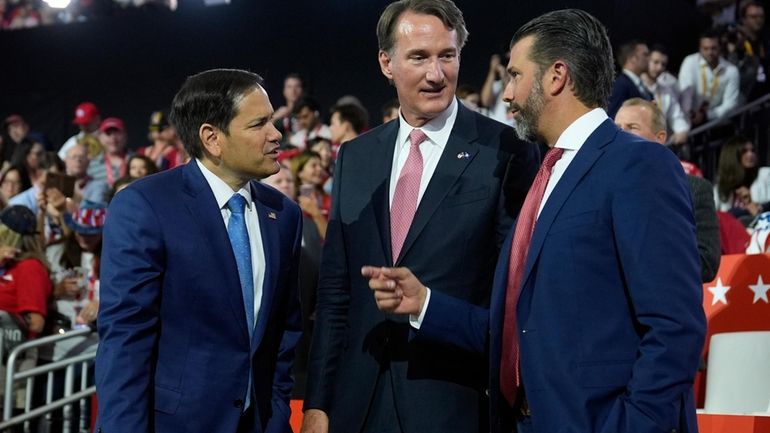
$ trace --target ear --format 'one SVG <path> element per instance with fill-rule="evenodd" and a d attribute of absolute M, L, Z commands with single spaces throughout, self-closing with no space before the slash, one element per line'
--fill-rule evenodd
<path fill-rule="evenodd" d="M 667 132 L 664 130 L 662 130 L 655 133 L 655 136 L 657 140 L 660 144 L 665 144 L 667 139 Z"/>
<path fill-rule="evenodd" d="M 391 65 L 390 67 L 391 60 L 388 54 L 384 50 L 380 50 L 378 57 L 379 62 L 383 75 L 390 80 L 393 80 L 393 75 L 391 69 Z"/>
<path fill-rule="evenodd" d="M 199 138 L 205 152 L 216 158 L 220 157 L 222 153 L 221 136 L 223 133 L 220 129 L 208 123 L 203 123 L 199 129 Z"/>
<path fill-rule="evenodd" d="M 569 81 L 569 77 L 567 64 L 562 60 L 556 60 L 547 71 L 544 77 L 544 89 L 546 93 L 552 96 L 558 95 L 566 88 Z"/>

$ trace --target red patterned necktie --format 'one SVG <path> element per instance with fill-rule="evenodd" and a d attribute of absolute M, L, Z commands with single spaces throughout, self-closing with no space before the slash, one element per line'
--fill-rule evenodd
<path fill-rule="evenodd" d="M 419 145 L 427 138 L 425 133 L 418 129 L 413 129 L 409 135 L 410 149 L 409 154 L 400 174 L 394 194 L 390 212 L 391 228 L 391 243 L 393 263 L 396 263 L 415 214 L 418 200 L 420 183 L 423 170 L 423 160 Z"/>
<path fill-rule="evenodd" d="M 526 262 L 531 239 L 534 229 L 539 208 L 554 165 L 560 158 L 563 152 L 562 148 L 553 148 L 548 151 L 522 206 L 516 225 L 510 255 L 506 293 L 502 340 L 502 349 L 500 371 L 500 382 L 501 392 L 512 407 L 515 402 L 517 391 L 521 383 L 518 332 L 516 310 L 522 283 L 523 272 Z"/>

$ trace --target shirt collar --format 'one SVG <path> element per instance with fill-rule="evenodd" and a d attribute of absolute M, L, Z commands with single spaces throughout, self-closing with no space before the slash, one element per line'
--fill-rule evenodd
<path fill-rule="evenodd" d="M 634 84 L 638 87 L 642 85 L 643 84 L 641 78 L 634 73 L 629 70 L 625 69 L 623 69 L 623 73 L 630 79 L 631 79 Z"/>
<path fill-rule="evenodd" d="M 196 162 L 215 197 L 217 204 L 220 209 L 226 207 L 227 203 L 233 195 L 233 191 L 228 184 L 212 172 L 197 158 Z M 251 194 L 251 187 L 250 182 L 247 182 L 237 193 L 243 196 L 246 200 L 246 205 L 250 210 L 253 202 Z"/>
<path fill-rule="evenodd" d="M 588 138 L 608 117 L 603 108 L 596 108 L 583 115 L 573 122 L 559 137 L 554 147 L 561 148 L 567 150 L 579 150 Z"/>
<path fill-rule="evenodd" d="M 723 69 L 727 66 L 726 64 L 728 63 L 724 58 L 720 56 L 718 59 L 718 63 L 717 67 L 713 69 L 714 74 L 716 74 L 720 73 L 722 69 Z M 709 69 L 711 69 L 710 67 L 702 55 L 699 54 L 698 58 L 699 60 L 699 66 L 701 67 L 705 66 Z"/>
<path fill-rule="evenodd" d="M 441 149 L 445 147 L 450 135 L 455 122 L 458 111 L 458 103 L 456 98 L 453 98 L 449 106 L 440 114 L 419 128 L 424 132 L 430 141 Z M 402 147 L 407 144 L 409 135 L 415 127 L 408 124 L 399 110 L 399 122 L 398 145 Z"/>

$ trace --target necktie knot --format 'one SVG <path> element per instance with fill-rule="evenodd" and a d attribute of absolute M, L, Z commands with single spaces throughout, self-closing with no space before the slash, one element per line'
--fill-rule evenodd
<path fill-rule="evenodd" d="M 419 129 L 414 129 L 410 132 L 409 136 L 409 139 L 411 146 L 419 146 L 421 143 L 427 139 L 427 135 L 421 130 Z"/>
<path fill-rule="evenodd" d="M 549 150 L 546 154 L 544 158 L 543 165 L 548 171 L 552 170 L 555 164 L 561 157 L 563 153 L 563 149 L 554 147 Z"/>
<path fill-rule="evenodd" d="M 240 193 L 236 193 L 229 199 L 226 205 L 230 211 L 234 214 L 238 214 L 240 215 L 244 214 L 244 210 L 246 205 L 246 200 Z"/>

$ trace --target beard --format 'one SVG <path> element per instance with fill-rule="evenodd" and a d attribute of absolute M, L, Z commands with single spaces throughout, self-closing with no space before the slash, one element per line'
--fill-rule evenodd
<path fill-rule="evenodd" d="M 538 131 L 539 121 L 545 104 L 543 87 L 540 79 L 536 79 L 530 92 L 523 106 L 511 102 L 511 109 L 518 111 L 518 118 L 515 118 L 515 122 L 514 129 L 516 134 L 520 139 L 531 142 L 538 141 L 541 137 Z"/>

